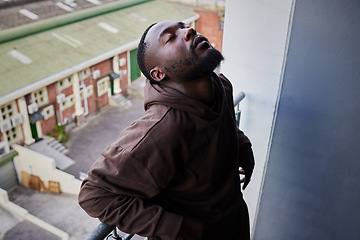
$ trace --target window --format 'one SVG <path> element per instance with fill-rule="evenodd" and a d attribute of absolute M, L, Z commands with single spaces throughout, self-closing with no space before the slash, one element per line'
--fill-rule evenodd
<path fill-rule="evenodd" d="M 89 85 L 88 87 L 87 85 L 87 95 L 88 97 L 93 95 L 93 85 Z"/>
<path fill-rule="evenodd" d="M 9 145 L 19 142 L 22 138 L 21 129 L 20 131 L 20 126 L 16 126 L 18 127 L 14 127 L 7 131 L 6 131 L 4 135 L 5 135 L 4 138 L 6 137 L 6 138 L 9 143 Z"/>
<path fill-rule="evenodd" d="M 101 80 L 97 82 L 97 90 L 98 96 L 102 96 L 104 94 L 108 92 L 108 85 L 109 77 L 106 77 Z"/>
<path fill-rule="evenodd" d="M 100 70 L 94 70 L 92 73 L 93 77 L 92 75 L 93 79 L 96 79 L 100 77 L 101 75 L 101 74 Z"/>
<path fill-rule="evenodd" d="M 78 73 L 79 79 L 82 80 L 83 80 L 89 77 L 90 75 L 90 70 L 91 69 L 87 68 L 79 72 Z"/>
<path fill-rule="evenodd" d="M 32 98 L 33 102 L 37 103 L 40 106 L 45 104 L 48 103 L 48 96 L 46 87 L 44 88 L 43 88 L 38 91 L 32 93 Z"/>
<path fill-rule="evenodd" d="M 2 120 L 10 119 L 11 117 L 12 116 L 19 112 L 17 111 L 15 102 L 12 102 L 12 103 L 5 105 L 1 106 L 1 112 Z"/>
<path fill-rule="evenodd" d="M 89 97 L 93 95 L 93 85 L 90 85 L 86 87 L 87 95 L 87 97 Z M 80 94 L 81 99 L 85 98 L 84 97 L 84 93 L 83 95 L 84 92 L 84 89 L 81 89 Z"/>
<path fill-rule="evenodd" d="M 59 81 L 58 84 L 59 89 L 60 91 L 70 86 L 72 86 L 73 82 L 73 81 L 72 77 L 68 77 L 64 79 Z"/>
<path fill-rule="evenodd" d="M 63 102 L 59 103 L 60 109 L 62 111 L 74 105 L 75 101 L 75 98 L 73 94 L 72 94 L 68 96 L 67 96 Z"/>
<path fill-rule="evenodd" d="M 54 116 L 54 109 L 53 105 L 49 105 L 49 106 L 43 109 L 42 111 L 44 118 L 44 120 L 46 120 Z"/>
<path fill-rule="evenodd" d="M 2 132 L 3 134 L 3 138 L 9 142 L 9 145 L 19 142 L 22 138 L 21 127 L 21 125 L 15 126 L 11 126 L 9 123 L 7 128 Z M 0 123 L 4 123 L 6 122 L 10 123 L 10 119 L 17 114 L 18 114 L 17 108 L 15 102 L 6 105 L 4 105 L 0 107 L 1 115 Z"/>
<path fill-rule="evenodd" d="M 119 63 L 120 67 L 122 67 L 126 65 L 126 58 L 120 58 Z"/>

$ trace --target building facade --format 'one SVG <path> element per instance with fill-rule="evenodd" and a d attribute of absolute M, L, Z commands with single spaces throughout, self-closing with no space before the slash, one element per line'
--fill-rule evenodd
<path fill-rule="evenodd" d="M 96 7 L 101 10 L 92 10 L 93 15 L 87 13 L 83 20 L 43 30 L 45 25 L 51 25 L 53 20 L 59 21 L 59 15 L 55 19 L 50 19 L 5 30 L 0 32 L 0 61 L 5 64 L 0 65 L 0 109 L 1 113 L 0 124 L 0 172 L 6 166 L 13 165 L 11 160 L 14 153 L 11 149 L 12 144 L 30 145 L 54 131 L 55 126 L 65 126 L 70 123 L 83 124 L 87 117 L 109 105 L 111 96 L 119 94 L 127 94 L 128 86 L 141 75 L 136 62 L 137 45 L 144 30 L 152 23 L 167 20 L 182 21 L 194 27 L 199 15 L 195 13 L 191 7 L 169 2 L 157 1 L 129 1 L 135 3 L 128 6 L 121 5 L 123 1 L 114 2 L 110 11 L 103 13 L 104 6 Z M 28 28 L 36 30 L 24 36 L 14 38 L 14 34 L 22 33 Z M 75 14 L 83 14 L 87 9 L 64 17 L 76 18 Z M 6 168 L 5 173 L 16 172 L 13 166 L 11 171 Z M 118 3 L 123 7 L 116 7 Z"/>

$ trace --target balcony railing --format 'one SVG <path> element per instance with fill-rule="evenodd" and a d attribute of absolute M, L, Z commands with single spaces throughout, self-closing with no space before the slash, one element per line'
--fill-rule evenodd
<path fill-rule="evenodd" d="M 241 111 L 240 108 L 240 102 L 245 98 L 245 94 L 244 92 L 240 92 L 235 96 L 234 100 L 235 112 L 236 121 L 238 128 L 240 124 Z"/>
<path fill-rule="evenodd" d="M 124 236 L 125 237 L 119 235 L 117 232 L 116 227 L 108 225 L 105 223 L 100 223 L 97 227 L 85 240 L 102 240 L 106 239 L 121 240 L 129 240 L 136 234 L 128 234 Z"/>
<path fill-rule="evenodd" d="M 118 234 L 116 228 L 116 227 L 108 225 L 104 223 L 100 223 L 98 226 L 85 240 L 101 240 L 105 239 L 124 240 L 129 240 L 135 235 L 133 234 L 128 234 L 123 237 L 119 235 Z M 235 114 L 237 125 L 238 127 L 240 123 L 241 112 L 239 104 L 245 98 L 245 94 L 244 92 L 240 92 L 235 96 L 234 100 Z"/>

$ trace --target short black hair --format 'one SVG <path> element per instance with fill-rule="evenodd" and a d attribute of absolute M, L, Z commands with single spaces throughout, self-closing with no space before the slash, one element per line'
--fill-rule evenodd
<path fill-rule="evenodd" d="M 137 62 L 140 69 L 144 76 L 151 81 L 155 81 L 151 76 L 148 70 L 145 65 L 145 60 L 148 47 L 148 45 L 145 41 L 146 36 L 151 27 L 155 25 L 157 23 L 154 23 L 148 27 L 144 32 L 140 40 L 137 51 Z"/>

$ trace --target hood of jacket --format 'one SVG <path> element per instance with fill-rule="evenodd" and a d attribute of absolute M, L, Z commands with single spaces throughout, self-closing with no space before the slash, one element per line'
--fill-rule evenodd
<path fill-rule="evenodd" d="M 215 119 L 221 116 L 221 112 L 225 109 L 226 100 L 225 89 L 222 82 L 217 74 L 213 72 L 212 77 L 215 89 L 215 100 L 212 108 L 203 103 L 195 99 L 191 98 L 179 91 L 173 88 L 154 83 L 151 83 L 147 78 L 144 90 L 144 106 L 145 112 L 151 105 L 164 105 L 175 109 L 181 111 L 191 113 L 197 115 L 202 118 L 211 119 Z"/>

